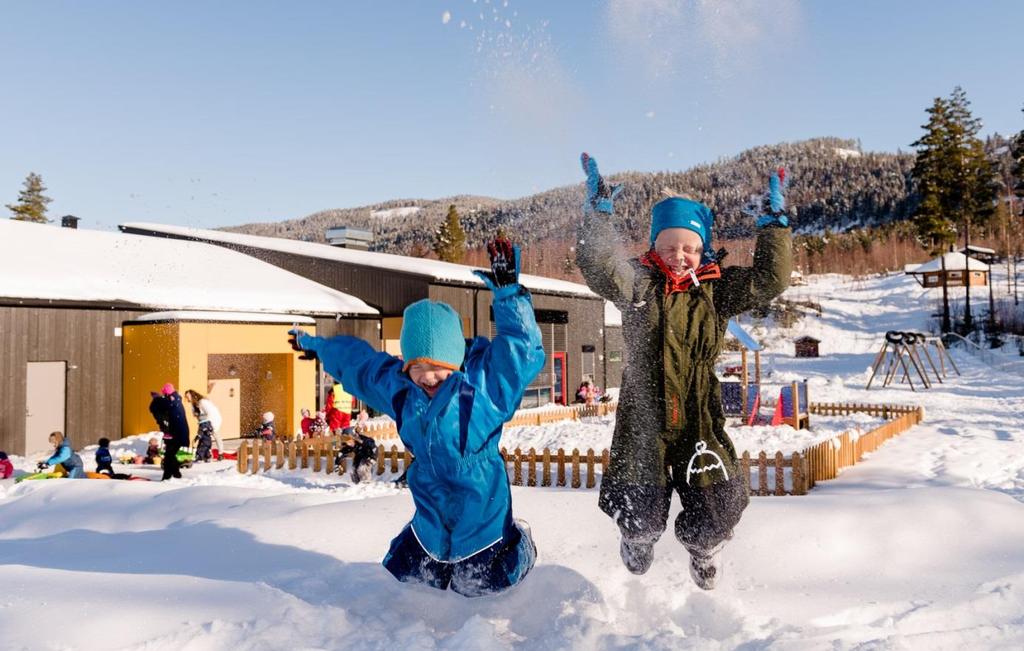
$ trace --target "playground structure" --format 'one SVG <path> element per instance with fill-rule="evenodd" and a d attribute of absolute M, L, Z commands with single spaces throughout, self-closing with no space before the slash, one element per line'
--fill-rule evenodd
<path fill-rule="evenodd" d="M 777 400 L 773 401 L 769 398 L 762 399 L 766 394 L 762 387 L 760 351 L 762 346 L 734 321 L 729 320 L 728 331 L 740 344 L 740 365 L 725 366 L 723 376 L 739 377 L 739 381 L 721 381 L 720 386 L 724 413 L 728 416 L 739 417 L 744 425 L 768 424 L 777 425 L 788 423 L 796 429 L 809 428 L 809 404 L 806 381 L 802 383 L 794 382 L 781 388 Z M 771 418 L 762 418 L 759 413 L 764 405 L 775 406 Z M 753 376 L 750 372 L 749 353 L 753 353 Z"/>
<path fill-rule="evenodd" d="M 912 332 L 888 331 L 882 346 L 872 365 L 872 373 L 866 386 L 869 390 L 879 370 L 884 369 L 882 387 L 890 386 L 902 368 L 899 382 L 908 384 L 913 391 L 917 391 L 914 382 L 915 375 L 921 386 L 926 389 L 931 387 L 934 381 L 943 384 L 943 378 L 947 377 L 946 362 L 959 376 L 960 373 L 943 343 L 941 337 Z M 932 356 L 930 349 L 934 349 L 936 357 Z"/>

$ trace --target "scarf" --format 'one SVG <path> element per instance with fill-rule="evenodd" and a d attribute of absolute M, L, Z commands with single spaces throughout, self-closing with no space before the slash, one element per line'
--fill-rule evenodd
<path fill-rule="evenodd" d="M 665 277 L 665 294 L 669 295 L 675 292 L 684 292 L 695 286 L 699 286 L 701 281 L 719 279 L 722 271 L 716 262 L 707 263 L 696 269 L 689 269 L 684 273 L 678 274 L 671 270 L 654 250 L 650 250 L 640 258 L 640 262 L 645 266 L 658 269 Z"/>

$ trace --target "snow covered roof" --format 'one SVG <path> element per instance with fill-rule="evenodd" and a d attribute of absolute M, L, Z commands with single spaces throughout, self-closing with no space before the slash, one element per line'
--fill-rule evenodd
<path fill-rule="evenodd" d="M 189 311 L 163 311 L 145 314 L 137 317 L 132 321 L 141 322 L 184 321 L 189 322 L 206 321 L 252 323 L 280 323 L 315 324 L 315 319 L 301 315 L 241 312 Z"/>
<path fill-rule="evenodd" d="M 609 301 L 604 301 L 604 322 L 606 326 L 622 326 L 622 315 L 620 310 L 615 307 L 613 303 Z"/>
<path fill-rule="evenodd" d="M 162 234 L 206 241 L 228 243 L 256 249 L 268 250 L 362 266 L 402 272 L 426 277 L 439 282 L 451 282 L 479 286 L 484 285 L 471 271 L 481 268 L 435 260 L 383 253 L 341 248 L 324 244 L 281 238 L 250 235 L 221 231 L 152 223 L 132 222 L 119 225 L 122 230 L 154 234 Z M 520 278 L 522 285 L 534 291 L 582 296 L 589 298 L 598 298 L 586 285 L 538 276 L 523 274 Z"/>
<path fill-rule="evenodd" d="M 87 302 L 122 303 L 156 309 L 319 315 L 356 314 L 370 315 L 379 313 L 361 300 L 243 254 L 219 246 L 179 240 L 162 240 L 130 234 L 75 229 L 0 219 L 0 242 L 4 242 L 0 261 L 0 298 Z"/>
<path fill-rule="evenodd" d="M 987 271 L 990 267 L 986 264 L 973 258 L 969 258 L 963 254 L 958 252 L 947 252 L 941 256 L 922 264 L 917 265 L 911 264 L 905 265 L 905 273 L 912 274 L 917 274 L 942 271 L 943 267 L 943 259 L 945 259 L 944 267 L 946 271 L 964 271 L 968 264 L 971 271 Z"/>

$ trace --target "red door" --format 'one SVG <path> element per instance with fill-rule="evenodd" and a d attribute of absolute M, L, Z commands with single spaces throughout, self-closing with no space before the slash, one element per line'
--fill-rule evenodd
<path fill-rule="evenodd" d="M 566 352 L 555 352 L 552 354 L 553 396 L 553 401 L 558 404 L 567 405 L 567 393 L 565 389 L 566 365 Z"/>

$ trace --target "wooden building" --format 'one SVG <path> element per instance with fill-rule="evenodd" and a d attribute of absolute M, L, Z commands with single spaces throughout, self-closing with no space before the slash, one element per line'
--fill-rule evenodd
<path fill-rule="evenodd" d="M 967 256 L 960 252 L 948 252 L 923 264 L 909 264 L 905 266 L 905 273 L 913 276 L 922 287 L 929 288 L 942 287 L 945 279 L 945 286 L 950 287 L 975 286 L 984 286 L 988 284 L 989 266 L 981 261 Z"/>
<path fill-rule="evenodd" d="M 379 315 L 364 302 L 241 254 L 208 245 L 4 220 L 0 220 L 0 240 L 5 246 L 0 265 L 0 373 L 5 380 L 0 395 L 0 449 L 18 455 L 45 450 L 50 431 L 65 431 L 76 447 L 93 443 L 100 437 L 117 438 L 156 429 L 148 414 L 149 392 L 170 381 L 182 392 L 190 387 L 207 393 L 213 380 L 234 378 L 218 356 L 239 355 L 239 370 L 251 366 L 273 373 L 281 396 L 266 399 L 256 382 L 239 385 L 240 402 L 248 392 L 277 407 L 281 428 L 293 428 L 302 402 L 315 400 L 316 366 L 296 363 L 285 333 L 295 321 L 322 334 L 349 333 L 372 339 L 379 336 Z M 256 364 L 256 358 L 271 362 L 266 370 Z M 239 418 L 245 418 L 246 407 L 239 405 Z"/>
<path fill-rule="evenodd" d="M 462 315 L 465 336 L 491 336 L 495 335 L 491 309 L 491 293 L 473 273 L 473 267 L 434 260 L 353 249 L 295 240 L 145 223 L 126 223 L 119 228 L 126 233 L 190 240 L 214 244 L 247 254 L 318 283 L 357 297 L 381 312 L 381 349 L 399 355 L 399 338 L 404 308 L 417 300 L 427 298 L 448 303 Z M 551 402 L 570 403 L 576 388 L 585 377 L 602 386 L 608 386 L 604 364 L 604 301 L 585 286 L 576 283 L 523 274 L 520 280 L 531 291 L 547 357 L 546 365 L 524 394 L 522 407 L 530 407 Z"/>
<path fill-rule="evenodd" d="M 795 357 L 800 358 L 815 358 L 819 357 L 819 348 L 820 340 L 810 336 L 804 336 L 794 340 L 795 352 Z"/>
<path fill-rule="evenodd" d="M 625 349 L 621 313 L 610 301 L 605 301 L 604 342 L 604 354 L 603 358 L 604 374 L 604 383 L 603 388 L 614 387 L 621 387 Z"/>

